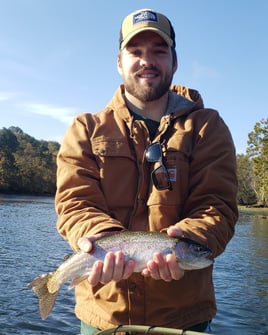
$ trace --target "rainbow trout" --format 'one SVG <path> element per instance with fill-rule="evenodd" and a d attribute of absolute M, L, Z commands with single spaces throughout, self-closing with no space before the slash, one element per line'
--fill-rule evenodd
<path fill-rule="evenodd" d="M 191 240 L 184 238 L 173 238 L 169 237 L 165 234 L 156 232 L 135 232 L 125 231 L 102 237 L 94 242 L 92 252 L 88 253 L 81 251 L 73 255 L 60 265 L 54 272 L 43 274 L 32 281 L 28 286 L 32 289 L 39 299 L 39 308 L 41 317 L 43 320 L 47 318 L 53 307 L 60 289 L 66 281 L 71 281 L 70 289 L 75 286 L 88 277 L 95 261 L 99 260 L 103 260 L 107 252 L 123 251 L 126 261 L 130 259 L 135 260 L 135 272 L 139 272 L 146 267 L 147 262 L 152 259 L 154 253 L 159 252 L 164 255 L 171 254 L 175 254 L 180 267 L 185 270 L 190 270 L 201 269 L 209 266 L 213 263 L 211 250 Z"/>

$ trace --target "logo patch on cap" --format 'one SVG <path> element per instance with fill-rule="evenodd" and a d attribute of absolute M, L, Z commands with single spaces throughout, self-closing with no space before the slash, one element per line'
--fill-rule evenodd
<path fill-rule="evenodd" d="M 142 11 L 138 13 L 137 12 L 134 16 L 133 14 L 133 25 L 134 25 L 141 22 L 158 22 L 157 14 L 155 12 L 149 11 Z"/>

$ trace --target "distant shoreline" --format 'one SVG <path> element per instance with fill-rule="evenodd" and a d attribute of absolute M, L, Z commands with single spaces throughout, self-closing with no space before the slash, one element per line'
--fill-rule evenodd
<path fill-rule="evenodd" d="M 32 197 L 54 197 L 55 195 L 56 194 L 48 193 L 17 193 L 4 191 L 0 191 L 0 196 L 6 196 L 6 197 L 10 196 L 27 197 L 27 196 Z"/>
<path fill-rule="evenodd" d="M 267 207 L 261 208 L 254 207 L 238 206 L 239 212 L 248 213 L 258 215 L 267 216 L 268 218 L 268 209 Z"/>
<path fill-rule="evenodd" d="M 17 197 L 26 198 L 36 197 L 41 198 L 52 198 L 56 196 L 53 194 L 38 194 L 20 193 L 16 193 L 0 192 L 0 200 L 11 198 Z M 268 207 L 263 207 L 265 208 L 259 207 L 251 207 L 243 206 L 239 205 L 238 208 L 240 213 L 246 213 L 258 215 L 265 216 L 268 218 Z"/>

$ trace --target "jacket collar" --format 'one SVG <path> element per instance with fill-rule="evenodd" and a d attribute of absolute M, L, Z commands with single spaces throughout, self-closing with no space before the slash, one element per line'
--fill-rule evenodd
<path fill-rule="evenodd" d="M 166 114 L 167 115 L 169 114 L 175 117 L 189 114 L 191 111 L 199 109 L 204 107 L 202 99 L 200 95 L 197 91 L 190 89 L 184 86 L 176 85 L 172 85 L 170 88 L 168 106 Z M 127 107 L 124 97 L 124 85 L 120 85 L 107 107 L 109 109 L 116 110 L 116 112 L 120 114 L 121 117 L 127 121 L 130 121 L 132 117 Z"/>

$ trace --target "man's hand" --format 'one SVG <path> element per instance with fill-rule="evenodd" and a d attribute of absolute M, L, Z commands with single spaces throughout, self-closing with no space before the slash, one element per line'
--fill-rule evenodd
<path fill-rule="evenodd" d="M 176 259 L 175 255 L 171 255 L 171 254 L 164 256 L 160 253 L 155 253 L 152 260 L 147 263 L 147 267 L 140 273 L 146 277 L 151 277 L 156 280 L 160 280 L 161 279 L 168 282 L 172 280 L 178 280 L 182 278 L 184 274 L 184 270 L 180 268 Z M 171 237 L 178 237 L 182 236 L 182 230 L 179 228 L 174 226 L 170 226 L 167 231 L 167 235 Z"/>
<path fill-rule="evenodd" d="M 124 258 L 124 254 L 120 251 L 114 253 L 112 252 L 108 252 L 105 257 L 104 261 L 96 261 L 88 278 L 88 281 L 91 286 L 95 286 L 99 283 L 106 284 L 111 281 L 119 281 L 123 279 L 127 279 L 134 271 L 135 266 L 135 262 L 132 260 L 125 262 Z M 82 250 L 90 253 L 93 247 L 93 242 L 97 239 L 105 235 L 107 233 L 103 233 L 95 235 L 89 238 L 80 238 L 78 241 L 78 247 Z"/>

